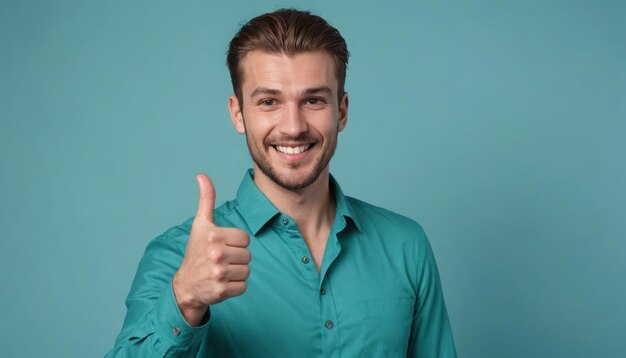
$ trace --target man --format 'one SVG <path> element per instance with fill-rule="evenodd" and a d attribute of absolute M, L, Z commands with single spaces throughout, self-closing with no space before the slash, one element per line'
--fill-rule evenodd
<path fill-rule="evenodd" d="M 214 210 L 215 191 L 207 175 L 198 175 L 199 203 L 195 217 L 155 238 L 147 247 L 126 302 L 128 310 L 122 331 L 108 356 L 196 357 L 456 357 L 455 350 L 434 257 L 422 228 L 412 220 L 346 196 L 329 173 L 329 163 L 337 144 L 337 134 L 347 126 L 348 95 L 343 91 L 348 53 L 344 38 L 320 17 L 294 10 L 281 10 L 254 18 L 242 27 L 230 44 L 228 58 L 234 93 L 229 100 L 229 112 L 236 130 L 244 134 L 255 166 L 245 174 L 236 198 Z"/>

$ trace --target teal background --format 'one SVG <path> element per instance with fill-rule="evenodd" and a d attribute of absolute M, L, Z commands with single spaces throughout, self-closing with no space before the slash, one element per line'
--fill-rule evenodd
<path fill-rule="evenodd" d="M 231 91 L 225 61 L 226 45 L 242 22 L 258 14 L 288 5 L 313 10 L 338 27 L 348 41 L 351 57 L 346 88 L 350 94 L 349 121 L 331 168 L 346 193 L 414 218 L 426 228 L 438 261 L 459 357 L 626 357 L 626 161 L 626 4 L 618 1 L 479 1 L 368 2 L 358 1 L 276 2 L 254 1 L 2 1 L 0 7 L 0 224 L 1 232 L 0 357 L 100 357 L 112 346 L 125 314 L 124 300 L 145 245 L 152 238 L 195 213 L 197 192 L 194 175 L 203 171 L 214 179 L 220 203 L 233 197 L 246 168 L 251 165 L 243 137 L 233 130 L 225 104 Z"/>

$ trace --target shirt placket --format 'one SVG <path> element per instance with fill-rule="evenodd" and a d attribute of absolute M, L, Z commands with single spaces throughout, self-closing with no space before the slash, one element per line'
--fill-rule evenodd
<path fill-rule="evenodd" d="M 337 313 L 330 277 L 330 266 L 338 255 L 341 248 L 335 235 L 332 231 L 329 237 L 324 255 L 324 260 L 320 272 L 319 289 L 320 317 L 323 325 L 322 330 L 323 353 L 324 357 L 340 357 L 340 324 Z"/>
<path fill-rule="evenodd" d="M 338 254 L 340 248 L 335 236 L 334 232 L 331 232 L 324 255 L 322 270 L 323 276 L 321 276 L 316 267 L 309 249 L 294 220 L 288 216 L 281 214 L 278 219 L 280 232 L 298 261 L 298 266 L 304 279 L 309 285 L 313 293 L 318 296 L 320 308 L 318 322 L 322 338 L 322 357 L 340 357 L 339 336 L 339 326 L 337 320 L 337 313 L 332 292 L 332 288 L 328 279 L 327 268 L 332 261 Z"/>

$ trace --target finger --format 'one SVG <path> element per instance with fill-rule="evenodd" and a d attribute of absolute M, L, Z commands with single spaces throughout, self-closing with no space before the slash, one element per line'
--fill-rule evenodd
<path fill-rule="evenodd" d="M 244 248 L 248 246 L 250 242 L 249 235 L 244 231 L 240 229 L 236 228 L 223 228 L 224 232 L 223 233 L 225 240 L 226 245 L 234 247 L 242 247 Z"/>
<path fill-rule="evenodd" d="M 210 223 L 214 223 L 213 218 L 213 214 L 215 202 L 215 191 L 212 182 L 209 177 L 204 174 L 198 174 L 196 177 L 199 189 L 199 196 L 198 209 L 196 215 L 196 217 L 202 218 L 209 221 Z"/>
<path fill-rule="evenodd" d="M 235 281 L 244 281 L 249 277 L 250 273 L 250 269 L 248 265 L 229 265 L 228 268 L 226 277 L 228 281 L 232 282 Z"/>
<path fill-rule="evenodd" d="M 233 282 L 228 282 L 226 285 L 226 293 L 229 297 L 238 296 L 242 294 L 246 291 L 247 287 L 247 285 L 245 281 L 231 281 Z"/>
<path fill-rule="evenodd" d="M 227 246 L 224 250 L 226 258 L 225 262 L 226 260 L 230 264 L 236 264 L 240 265 L 249 263 L 251 259 L 251 255 L 248 249 L 239 247 L 231 247 Z"/>

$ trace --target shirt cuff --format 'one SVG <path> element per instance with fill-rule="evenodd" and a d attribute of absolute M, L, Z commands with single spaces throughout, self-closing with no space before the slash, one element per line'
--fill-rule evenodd
<path fill-rule="evenodd" d="M 158 302 L 155 310 L 157 326 L 158 336 L 162 338 L 165 344 L 169 345 L 173 348 L 182 348 L 187 347 L 200 340 L 207 335 L 209 322 L 208 320 L 209 314 L 208 310 L 202 321 L 203 323 L 201 326 L 195 327 L 190 326 L 185 320 L 176 302 L 176 301 L 171 281 L 164 289 Z"/>

